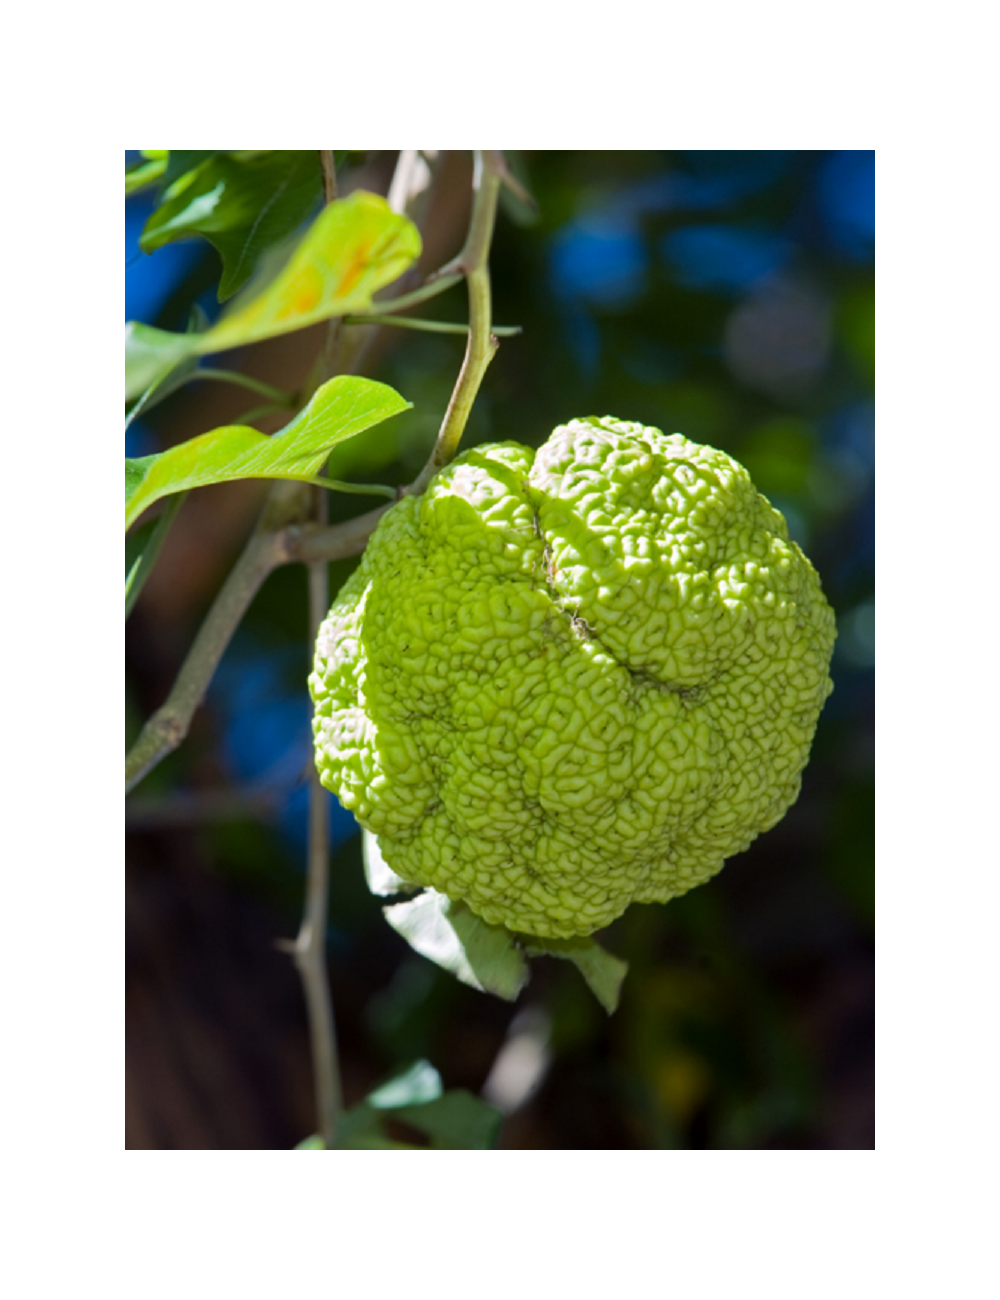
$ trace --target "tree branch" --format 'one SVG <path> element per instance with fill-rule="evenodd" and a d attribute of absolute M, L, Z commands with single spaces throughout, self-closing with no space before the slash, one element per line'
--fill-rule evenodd
<path fill-rule="evenodd" d="M 194 642 L 167 700 L 149 719 L 125 759 L 126 794 L 164 757 L 179 745 L 187 734 L 192 716 L 200 703 L 217 664 L 255 594 L 266 578 L 286 557 L 282 533 L 262 532 L 252 537 L 224 584 Z"/>
<path fill-rule="evenodd" d="M 259 524 L 207 615 L 166 702 L 150 717 L 126 758 L 126 793 L 184 739 L 221 656 L 258 589 L 275 568 L 292 560 L 309 564 L 360 554 L 389 504 L 333 527 L 321 522 L 303 523 L 296 516 L 295 496 L 286 497 L 281 489 L 301 490 L 301 486 L 285 484 L 273 491 Z M 488 262 L 499 191 L 505 172 L 502 155 L 496 152 L 476 153 L 475 194 L 467 237 L 457 260 L 439 273 L 438 278 L 403 298 L 378 304 L 380 312 L 400 309 L 437 294 L 466 275 L 470 309 L 469 337 L 463 364 L 431 456 L 414 483 L 399 490 L 399 496 L 420 494 L 436 472 L 453 457 L 486 369 L 499 344 L 491 332 L 491 297 Z"/>

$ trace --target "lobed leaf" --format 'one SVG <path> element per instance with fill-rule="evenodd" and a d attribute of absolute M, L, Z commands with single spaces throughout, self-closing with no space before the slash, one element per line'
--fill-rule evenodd
<path fill-rule="evenodd" d="M 356 376 L 337 376 L 319 388 L 308 405 L 279 433 L 269 436 L 247 426 L 225 426 L 185 442 L 165 452 L 125 461 L 126 530 L 151 504 L 165 496 L 189 489 L 244 478 L 312 479 L 317 474 L 331 448 L 411 406 L 388 385 Z"/>
<path fill-rule="evenodd" d="M 270 151 L 248 158 L 222 153 L 178 155 L 172 152 L 169 162 L 183 172 L 167 189 L 162 201 L 147 221 L 138 244 L 147 253 L 174 241 L 204 236 L 218 251 L 224 264 L 218 294 L 220 302 L 230 298 L 253 274 L 264 251 L 290 236 L 321 202 L 323 181 L 316 151 Z"/>

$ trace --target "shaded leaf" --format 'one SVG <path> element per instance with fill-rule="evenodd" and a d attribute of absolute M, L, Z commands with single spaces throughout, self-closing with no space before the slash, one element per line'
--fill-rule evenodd
<path fill-rule="evenodd" d="M 496 1146 L 502 1121 L 501 1112 L 465 1090 L 453 1090 L 443 1094 L 440 1075 L 428 1061 L 420 1060 L 375 1089 L 365 1100 L 344 1114 L 338 1126 L 335 1146 L 340 1149 L 490 1149 Z M 401 1140 L 407 1133 L 393 1135 L 392 1120 L 403 1122 L 427 1140 L 421 1146 Z"/>
<path fill-rule="evenodd" d="M 167 164 L 166 155 L 159 150 L 156 157 L 144 157 L 125 169 L 125 193 L 126 197 L 158 182 L 164 174 Z"/>
<path fill-rule="evenodd" d="M 129 534 L 125 540 L 125 564 L 126 586 L 127 590 L 129 577 L 137 567 L 143 552 L 158 524 L 158 520 L 151 520 Z"/>
<path fill-rule="evenodd" d="M 389 924 L 403 936 L 414 950 L 449 971 L 466 984 L 510 1001 L 514 1001 L 530 978 L 527 963 L 512 934 L 504 926 L 491 925 L 474 915 L 464 903 L 453 901 L 434 890 L 429 889 L 415 898 L 383 909 Z"/>
<path fill-rule="evenodd" d="M 503 1118 L 500 1112 L 468 1091 L 459 1089 L 449 1091 L 439 1098 L 422 1105 L 401 1107 L 395 1113 L 395 1117 L 428 1136 L 431 1149 L 494 1149 L 497 1145 Z"/>
<path fill-rule="evenodd" d="M 166 168 L 163 175 L 164 198 L 173 185 L 187 173 L 192 172 L 207 160 L 216 157 L 221 151 L 189 151 L 171 150 L 165 151 L 166 161 Z"/>
<path fill-rule="evenodd" d="M 157 559 L 186 495 L 182 493 L 174 497 L 158 519 L 138 530 L 130 537 L 126 537 L 125 619 L 127 619 Z M 137 548 L 133 539 L 141 536 L 141 540 Z M 129 564 L 130 554 L 133 560 Z"/>
<path fill-rule="evenodd" d="M 165 452 L 125 461 L 126 530 L 151 503 L 165 496 L 196 487 L 247 478 L 311 479 L 317 474 L 331 447 L 410 407 L 390 386 L 356 376 L 338 376 L 319 388 L 308 405 L 280 432 L 270 437 L 248 426 L 225 426 L 185 442 Z"/>
<path fill-rule="evenodd" d="M 252 276 L 264 251 L 293 234 L 322 199 L 322 180 L 317 151 L 270 151 L 251 158 L 237 158 L 228 153 L 190 154 L 177 160 L 180 167 L 189 159 L 183 173 L 168 188 L 161 203 L 147 221 L 138 244 L 147 253 L 171 242 L 203 236 L 216 248 L 222 258 L 223 270 L 218 292 L 220 302 L 229 298 Z M 171 153 L 171 166 L 177 156 Z"/>
<path fill-rule="evenodd" d="M 358 191 L 325 207 L 303 237 L 285 267 L 257 294 L 249 290 L 215 326 L 201 334 L 175 334 L 132 321 L 126 325 L 126 402 L 142 393 L 149 385 L 163 378 L 182 358 L 221 351 L 299 329 L 332 316 L 362 313 L 371 308 L 373 294 L 397 278 L 421 253 L 420 233 L 408 219 L 393 212 L 381 196 Z"/>
<path fill-rule="evenodd" d="M 529 957 L 550 956 L 566 959 L 575 964 L 593 993 L 609 1015 L 615 1011 L 619 1003 L 621 986 L 628 969 L 627 963 L 615 957 L 589 937 L 567 940 L 544 939 L 524 936 L 522 940 L 525 952 Z"/>

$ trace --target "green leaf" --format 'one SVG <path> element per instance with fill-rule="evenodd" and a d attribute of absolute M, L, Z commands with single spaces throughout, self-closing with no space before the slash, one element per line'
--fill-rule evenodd
<path fill-rule="evenodd" d="M 125 326 L 125 401 L 128 402 L 142 395 L 149 389 L 162 383 L 173 370 L 183 364 L 190 364 L 199 352 L 199 340 L 205 335 L 179 334 L 161 330 L 138 322 L 127 322 Z"/>
<path fill-rule="evenodd" d="M 125 619 L 127 619 L 157 559 L 182 504 L 186 497 L 186 493 L 181 493 L 172 500 L 154 523 L 138 530 L 130 537 L 126 537 Z M 133 539 L 141 536 L 141 540 L 137 548 Z"/>
<path fill-rule="evenodd" d="M 270 151 L 251 158 L 237 158 L 225 153 L 190 155 L 190 159 L 204 159 L 190 171 L 186 169 L 167 190 L 160 205 L 147 221 L 139 241 L 142 250 L 148 253 L 171 242 L 203 236 L 216 248 L 222 259 L 223 271 L 218 293 L 220 302 L 229 298 L 252 276 L 264 251 L 290 236 L 319 204 L 322 197 L 322 180 L 317 151 Z"/>
<path fill-rule="evenodd" d="M 465 1090 L 442 1091 L 440 1076 L 429 1062 L 421 1059 L 377 1088 L 362 1102 L 343 1115 L 337 1129 L 336 1144 L 337 1149 L 493 1149 L 497 1144 L 502 1118 L 500 1112 Z M 422 1146 L 400 1140 L 399 1135 L 393 1137 L 390 1125 L 392 1120 L 402 1121 L 427 1140 Z M 299 1149 L 323 1149 L 302 1143 Z M 317 1137 L 306 1142 L 320 1143 Z"/>
<path fill-rule="evenodd" d="M 314 1134 L 304 1139 L 296 1145 L 295 1150 L 325 1150 L 325 1144 L 322 1137 L 318 1134 Z"/>
<path fill-rule="evenodd" d="M 216 157 L 220 151 L 189 151 L 171 150 L 163 152 L 166 159 L 166 168 L 162 178 L 162 183 L 165 194 L 181 178 L 187 173 L 192 172 L 207 160 Z"/>
<path fill-rule="evenodd" d="M 247 426 L 225 426 L 185 442 L 165 452 L 125 462 L 126 530 L 153 502 L 165 496 L 197 487 L 245 478 L 273 478 L 305 480 L 314 479 L 332 447 L 410 407 L 390 386 L 356 376 L 337 376 L 317 390 L 309 404 L 279 433 L 269 436 Z"/>
<path fill-rule="evenodd" d="M 125 193 L 126 197 L 158 182 L 166 170 L 167 162 L 165 155 L 152 158 L 145 157 L 125 170 Z"/>
<path fill-rule="evenodd" d="M 231 347 L 294 330 L 335 315 L 362 312 L 370 308 L 373 294 L 396 278 L 421 255 L 420 234 L 410 220 L 392 211 L 383 197 L 358 190 L 346 198 L 327 205 L 313 223 L 284 268 L 264 290 L 244 306 L 237 306 L 203 337 L 211 342 L 210 350 Z"/>
<path fill-rule="evenodd" d="M 394 1076 L 368 1095 L 366 1102 L 372 1108 L 385 1110 L 421 1104 L 435 1100 L 443 1094 L 442 1081 L 437 1071 L 427 1060 L 421 1059 Z"/>
<path fill-rule="evenodd" d="M 420 255 L 421 243 L 417 228 L 406 218 L 391 211 L 383 197 L 360 191 L 326 206 L 312 224 L 281 271 L 257 294 L 251 286 L 213 328 L 201 334 L 176 334 L 134 322 L 126 325 L 126 402 L 140 395 L 150 384 L 164 377 L 183 357 L 218 352 L 299 329 L 327 318 L 372 310 L 372 295 L 398 277 Z"/>
<path fill-rule="evenodd" d="M 621 986 L 629 965 L 609 953 L 589 937 L 567 940 L 558 940 L 524 936 L 522 941 L 527 957 L 553 956 L 569 960 L 577 967 L 595 996 L 609 1015 L 615 1011 L 619 1003 Z"/>
<path fill-rule="evenodd" d="M 465 1090 L 450 1090 L 439 1098 L 423 1105 L 402 1107 L 395 1111 L 395 1116 L 427 1136 L 431 1149 L 493 1149 L 497 1146 L 502 1120 L 502 1113 Z"/>
<path fill-rule="evenodd" d="M 127 590 L 130 575 L 133 574 L 141 559 L 143 553 L 158 524 L 158 520 L 151 520 L 128 535 L 125 540 L 125 563 L 126 585 Z"/>
<path fill-rule="evenodd" d="M 403 936 L 414 950 L 455 975 L 458 979 L 472 987 L 510 1001 L 515 1000 L 529 979 L 528 964 L 513 935 L 503 926 L 491 925 L 474 915 L 464 903 L 454 901 L 429 888 L 416 898 L 383 909 L 389 924 Z"/>

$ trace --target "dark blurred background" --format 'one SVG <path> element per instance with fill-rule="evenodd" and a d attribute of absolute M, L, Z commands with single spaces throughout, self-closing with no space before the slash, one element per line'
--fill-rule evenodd
<path fill-rule="evenodd" d="M 861 151 L 620 152 L 510 153 L 510 164 L 538 201 L 538 216 L 505 198 L 491 256 L 496 323 L 523 325 L 522 336 L 505 340 L 483 383 L 463 445 L 508 438 L 538 446 L 555 425 L 575 416 L 614 414 L 717 445 L 744 463 L 816 566 L 838 618 L 833 694 L 824 709 L 798 803 L 713 882 L 666 906 L 635 906 L 601 940 L 631 964 L 618 1013 L 607 1018 L 570 964 L 543 959 L 516 1005 L 472 991 L 412 952 L 365 889 L 355 823 L 333 800 L 333 853 L 328 951 L 348 1105 L 400 1066 L 426 1056 L 450 1087 L 482 1093 L 507 1112 L 501 1145 L 510 1148 L 868 1148 L 874 1146 L 874 153 Z M 289 1148 L 315 1129 L 307 1029 L 298 975 L 275 941 L 296 933 L 304 888 L 306 784 L 311 752 L 306 574 L 290 566 L 268 579 L 229 649 L 186 741 L 126 801 L 126 1147 L 139 1148 Z M 254 521 L 267 485 L 246 482 L 192 493 L 126 628 L 126 744 L 166 695 L 200 622 Z M 361 370 L 396 387 L 415 408 L 334 454 L 331 476 L 394 483 L 412 480 L 427 456 L 462 359 L 463 339 L 383 328 L 369 338 Z M 126 318 L 182 329 L 194 302 L 216 315 L 219 256 L 201 240 L 138 255 L 136 239 L 156 197 L 143 192 L 126 201 Z M 125 454 L 145 455 L 239 417 L 253 402 L 241 391 L 204 380 L 176 393 L 128 431 Z M 433 185 L 418 204 L 426 273 L 459 250 L 468 216 L 471 164 L 467 154 L 437 154 Z M 324 338 L 321 326 L 218 360 L 290 389 L 302 382 Z M 360 187 L 387 192 L 397 155 L 350 153 L 340 171 L 341 194 Z M 419 308 L 419 315 L 464 320 L 462 286 Z M 371 502 L 331 496 L 332 519 L 362 512 Z M 355 562 L 330 566 L 334 591 Z"/>

